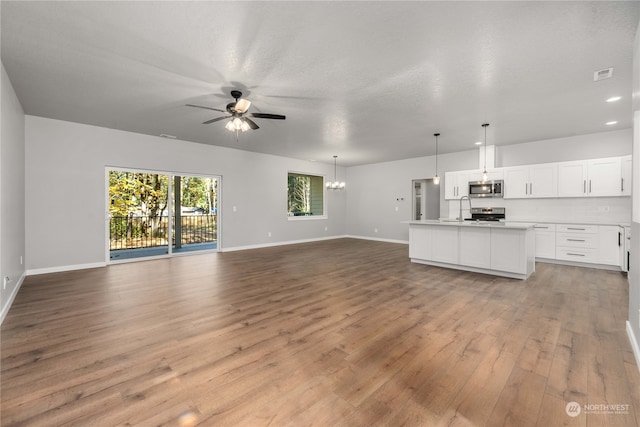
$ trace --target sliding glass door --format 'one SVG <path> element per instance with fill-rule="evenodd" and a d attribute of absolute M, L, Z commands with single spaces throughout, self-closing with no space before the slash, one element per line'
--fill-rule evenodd
<path fill-rule="evenodd" d="M 108 187 L 108 260 L 114 261 L 163 256 L 187 252 L 218 249 L 218 213 L 219 177 L 211 176 L 196 176 L 125 170 L 107 169 Z"/>

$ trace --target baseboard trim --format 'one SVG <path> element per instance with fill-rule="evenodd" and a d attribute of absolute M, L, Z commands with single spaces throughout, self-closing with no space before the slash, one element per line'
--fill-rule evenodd
<path fill-rule="evenodd" d="M 61 272 L 94 268 L 106 267 L 107 263 L 105 262 L 101 262 L 97 263 L 91 263 L 75 265 L 62 266 L 27 270 L 27 276 L 44 274 Z"/>
<path fill-rule="evenodd" d="M 318 238 L 295 240 L 289 241 L 284 241 L 271 243 L 252 245 L 242 246 L 228 247 L 220 248 L 220 252 L 229 252 L 256 249 L 272 247 L 288 245 L 321 241 L 331 240 L 349 237 L 345 235 L 341 235 L 337 236 L 334 236 Z"/>
<path fill-rule="evenodd" d="M 410 241 L 392 239 L 378 238 L 371 237 L 367 236 L 351 235 L 347 235 L 343 237 L 365 240 L 377 241 L 391 243 L 405 244 L 408 245 Z"/>
<path fill-rule="evenodd" d="M 633 330 L 629 321 L 626 321 L 626 330 L 629 341 L 635 358 L 636 364 L 640 371 L 640 347 L 633 332 Z"/>
<path fill-rule="evenodd" d="M 551 259 L 545 258 L 541 258 L 537 257 L 534 261 L 538 262 L 552 264 L 564 265 L 571 266 L 589 268 L 621 272 L 623 272 L 620 266 L 615 266 L 602 264 L 590 263 L 584 263 L 566 260 Z"/>
<path fill-rule="evenodd" d="M 20 288 L 26 277 L 26 273 L 23 273 L 19 279 L 17 284 L 9 296 L 0 313 L 0 324 L 2 324 L 12 305 L 17 295 Z"/>

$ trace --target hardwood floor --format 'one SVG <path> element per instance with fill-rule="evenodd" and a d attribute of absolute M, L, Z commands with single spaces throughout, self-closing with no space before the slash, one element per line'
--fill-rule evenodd
<path fill-rule="evenodd" d="M 59 425 L 290 426 L 637 426 L 640 419 L 640 377 L 625 331 L 629 293 L 622 273 L 538 263 L 536 272 L 527 282 L 409 263 L 407 245 L 348 239 L 327 241 L 237 252 L 209 254 L 116 265 L 104 268 L 27 277 L 1 329 L 1 425 L 55 426 Z M 564 408 L 571 401 L 588 406 L 576 417 L 569 417 Z M 621 413 L 607 413 L 606 405 L 623 405 Z"/>

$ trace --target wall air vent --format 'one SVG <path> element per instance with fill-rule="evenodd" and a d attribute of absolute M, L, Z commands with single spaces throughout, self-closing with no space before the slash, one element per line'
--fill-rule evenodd
<path fill-rule="evenodd" d="M 613 67 L 609 68 L 608 68 L 595 71 L 594 74 L 593 81 L 597 81 L 610 78 L 613 76 Z"/>

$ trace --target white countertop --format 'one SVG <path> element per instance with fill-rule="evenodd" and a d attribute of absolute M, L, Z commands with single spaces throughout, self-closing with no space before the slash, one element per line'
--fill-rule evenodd
<path fill-rule="evenodd" d="M 525 222 L 515 222 L 507 221 L 503 222 L 483 221 L 465 221 L 461 222 L 457 220 L 439 219 L 441 220 L 422 220 L 402 221 L 405 223 L 412 225 L 427 225 L 448 226 L 471 227 L 505 228 L 518 229 L 526 229 L 533 228 L 536 223 L 532 222 L 531 223 Z"/>

